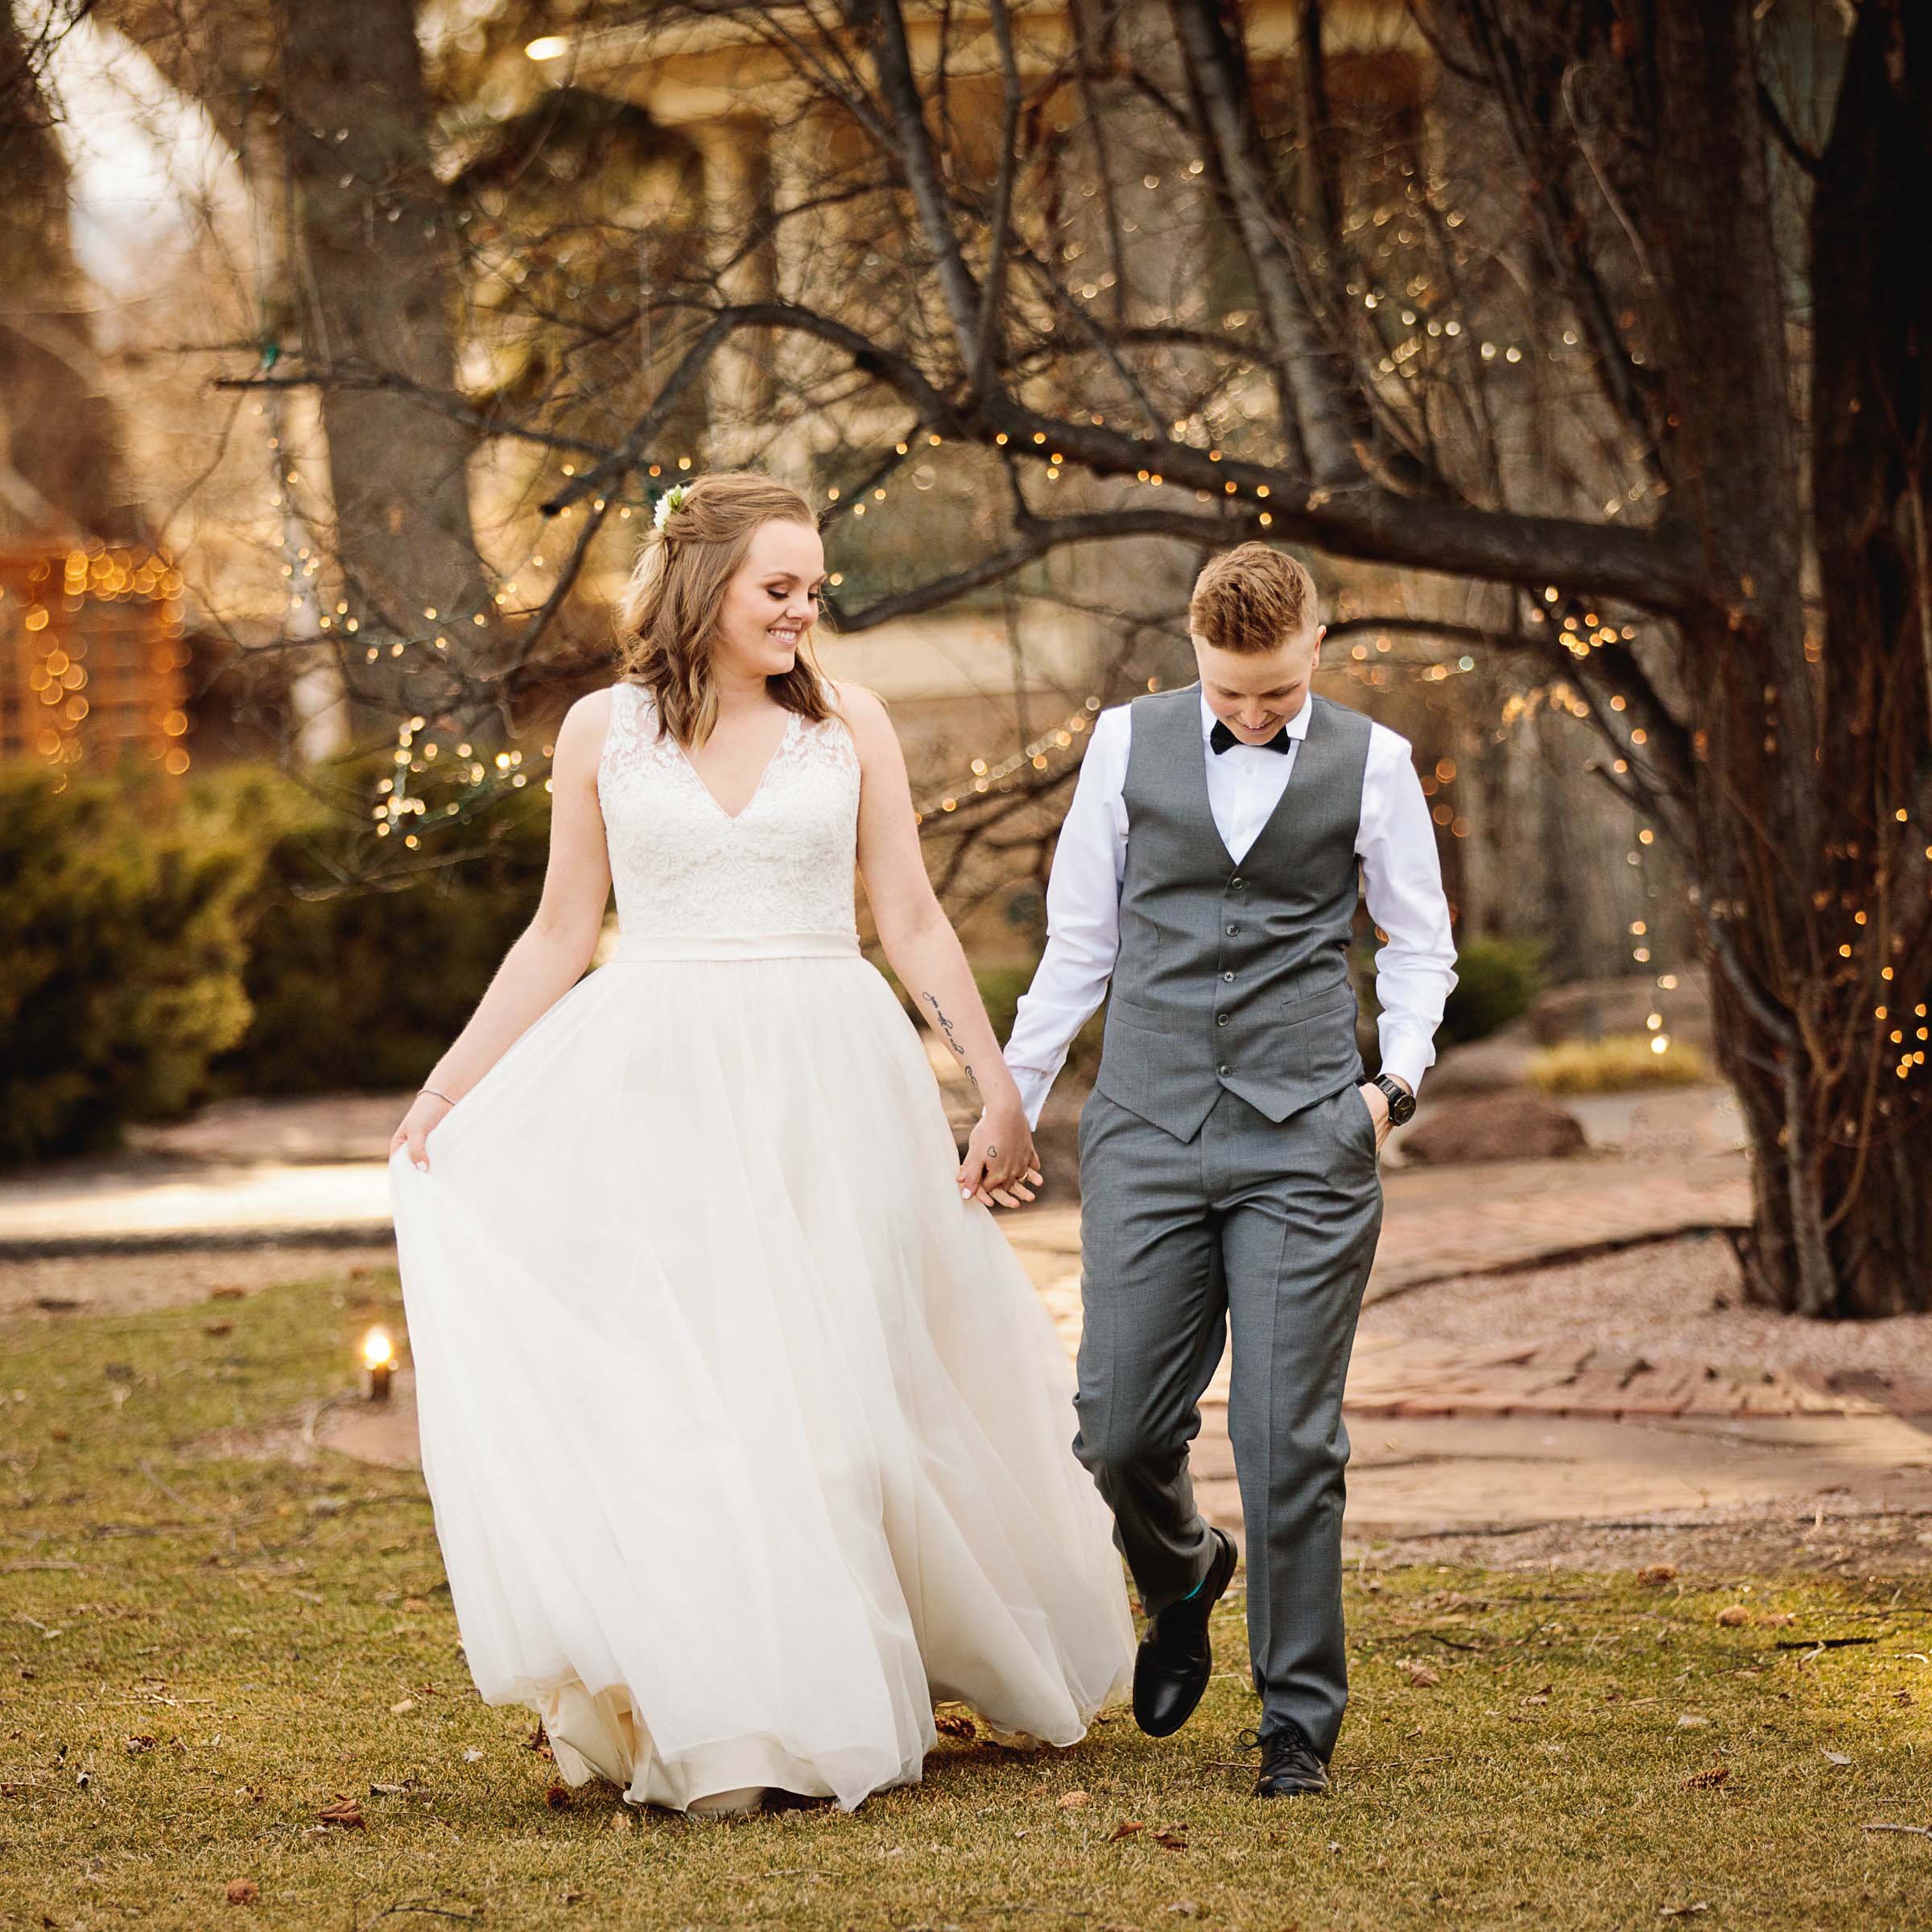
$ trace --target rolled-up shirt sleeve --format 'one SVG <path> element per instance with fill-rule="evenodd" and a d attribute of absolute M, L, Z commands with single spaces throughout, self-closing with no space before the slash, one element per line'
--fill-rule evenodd
<path fill-rule="evenodd" d="M 1097 716 L 1056 847 L 1046 894 L 1047 940 L 1030 986 L 1019 1002 L 1005 1056 L 1019 1090 L 1030 1125 L 1037 1128 L 1046 1098 L 1075 1038 L 1104 999 L 1119 949 L 1119 893 L 1125 868 L 1127 829 L 1123 790 L 1130 728 L 1129 713 L 1124 705 Z"/>
<path fill-rule="evenodd" d="M 1412 762 L 1410 742 L 1379 724 L 1373 727 L 1356 844 L 1368 913 L 1385 938 L 1377 955 L 1377 991 L 1381 1009 L 1378 1030 L 1383 1070 L 1419 1091 L 1422 1076 L 1435 1059 L 1435 1038 L 1448 995 L 1456 984 L 1455 950 L 1430 813 Z"/>

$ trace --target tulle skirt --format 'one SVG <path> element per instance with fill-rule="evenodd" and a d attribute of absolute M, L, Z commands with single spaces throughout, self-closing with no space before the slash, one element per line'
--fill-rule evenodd
<path fill-rule="evenodd" d="M 729 1810 L 769 1787 L 855 1805 L 872 1790 L 919 1778 L 938 1702 L 964 1702 L 997 1732 L 1068 1745 L 1129 1678 L 1133 1634 L 1107 1511 L 1073 1454 L 1072 1375 L 1043 1309 L 989 1210 L 960 1200 L 943 1107 L 914 1028 L 881 976 L 840 936 L 625 944 L 533 1025 L 429 1134 L 426 1173 L 398 1150 L 389 1169 L 427 1485 L 469 1669 L 485 1700 L 537 1710 L 566 1780 L 611 1779 L 635 1802 Z"/>

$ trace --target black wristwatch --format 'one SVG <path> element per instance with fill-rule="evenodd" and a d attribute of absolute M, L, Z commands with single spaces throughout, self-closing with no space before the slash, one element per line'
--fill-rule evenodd
<path fill-rule="evenodd" d="M 1417 1099 L 1398 1081 L 1387 1074 L 1378 1074 L 1372 1083 L 1383 1092 L 1388 1100 L 1389 1116 L 1391 1125 L 1397 1127 L 1405 1125 L 1414 1115 L 1417 1107 Z"/>

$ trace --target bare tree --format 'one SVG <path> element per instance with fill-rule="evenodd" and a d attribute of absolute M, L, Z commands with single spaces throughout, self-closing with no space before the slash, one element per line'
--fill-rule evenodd
<path fill-rule="evenodd" d="M 1815 1315 L 1932 1306 L 1932 1083 L 1923 1071 L 1932 938 L 1928 807 L 1932 592 L 1925 545 L 1921 345 L 1930 320 L 1925 254 L 1932 28 L 1905 0 L 1765 10 L 1738 0 L 1635 14 L 1605 0 L 1459 0 L 1418 16 L 1379 56 L 1416 77 L 1385 119 L 1381 206 L 1356 178 L 1338 76 L 1368 55 L 1331 45 L 1319 0 L 1298 7 L 1298 59 L 1257 67 L 1244 33 L 1259 7 L 1168 0 L 1169 36 L 1149 35 L 1147 9 L 1080 7 L 1078 32 L 1030 47 L 1001 0 L 971 27 L 895 0 L 847 0 L 843 6 L 653 8 L 638 34 L 721 19 L 785 64 L 801 98 L 844 133 L 847 192 L 868 179 L 875 273 L 782 280 L 764 299 L 687 296 L 694 354 L 751 329 L 776 341 L 782 368 L 864 386 L 877 457 L 832 515 L 839 524 L 935 436 L 985 453 L 1005 479 L 1003 531 L 975 554 L 841 609 L 848 630 L 931 608 L 1088 547 L 1159 537 L 1198 546 L 1265 535 L 1342 558 L 1493 585 L 1480 630 L 1558 666 L 1602 735 L 1604 771 L 1682 866 L 1715 980 L 1724 1066 L 1743 1098 L 1755 1154 L 1756 1210 L 1744 1260 L 1756 1298 Z M 1130 89 L 1168 137 L 1162 178 L 1193 230 L 1178 255 L 1139 243 L 1121 126 L 1092 105 L 1097 89 Z M 1179 258 L 1192 279 L 1179 292 L 1148 283 Z"/>
<path fill-rule="evenodd" d="M 847 633 L 1018 589 L 1140 621 L 1171 610 L 1200 551 L 1254 535 L 1301 544 L 1410 603 L 1356 615 L 1453 623 L 1467 650 L 1539 660 L 1600 737 L 1602 771 L 1685 878 L 1756 1160 L 1747 1278 L 1761 1301 L 1819 1315 L 1932 1306 L 1932 1081 L 1924 1070 L 1932 954 L 1932 576 L 1924 533 L 1926 260 L 1932 28 L 1909 0 L 1732 0 L 1637 11 L 1607 0 L 1462 0 L 1329 10 L 1318 0 L 1079 0 L 1060 10 L 873 0 L 664 0 L 568 39 L 556 99 L 502 117 L 450 96 L 435 115 L 386 99 L 366 179 L 332 213 L 327 180 L 308 182 L 321 256 L 364 221 L 428 220 L 430 151 L 464 242 L 449 269 L 439 233 L 341 267 L 340 298 L 380 333 L 378 262 L 413 290 L 493 286 L 489 345 L 522 344 L 493 386 L 456 386 L 440 336 L 421 360 L 304 340 L 301 380 L 397 398 L 516 484 L 517 514 L 547 520 L 540 590 L 497 588 L 513 617 L 495 654 L 438 669 L 451 716 L 514 702 L 599 661 L 581 587 L 680 461 L 769 460 L 822 489 Z M 640 162 L 679 192 L 592 202 L 576 187 L 595 98 L 631 104 Z M 1019 840 L 1043 757 L 957 802 L 988 843 Z M 340 9 L 312 13 L 316 63 L 344 60 Z M 883 493 L 898 507 L 899 542 L 855 543 Z M 681 62 L 703 85 L 660 86 Z"/>

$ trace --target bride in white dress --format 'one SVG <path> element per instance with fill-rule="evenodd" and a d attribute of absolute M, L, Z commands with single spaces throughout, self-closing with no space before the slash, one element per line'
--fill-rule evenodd
<path fill-rule="evenodd" d="M 426 1476 L 469 1667 L 485 1702 L 534 1707 L 568 1782 L 609 1778 L 633 1802 L 710 1813 L 747 1809 L 770 1790 L 857 1802 L 920 1775 L 937 1702 L 963 1701 L 996 1732 L 1069 1745 L 1130 1678 L 1133 1636 L 1108 1512 L 1072 1454 L 1071 1369 L 989 1204 L 1033 1199 L 1033 1141 L 960 947 L 927 883 L 902 756 L 880 701 L 819 675 L 807 650 L 825 567 L 809 505 L 782 485 L 735 473 L 696 481 L 648 545 L 626 604 L 624 676 L 573 705 L 556 739 L 550 861 L 540 908 L 395 1133 L 389 1169 Z M 859 953 L 852 908 L 856 860 L 888 960 L 978 1084 L 993 1130 L 984 1181 L 961 1167 L 924 1051 L 886 980 Z M 614 883 L 621 935 L 611 961 L 584 977 Z"/>

